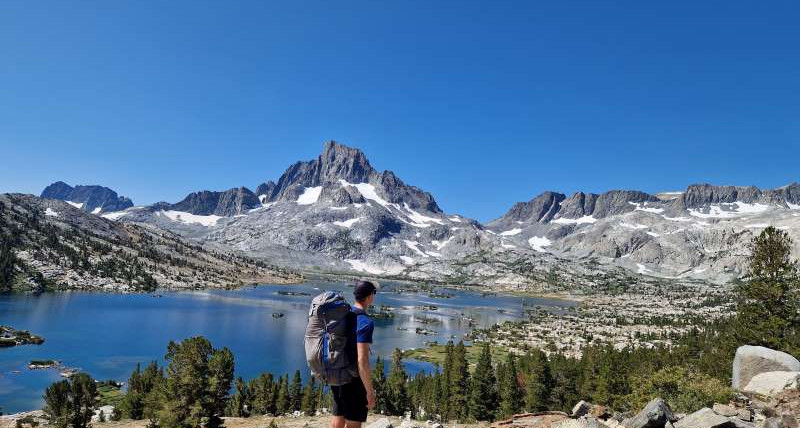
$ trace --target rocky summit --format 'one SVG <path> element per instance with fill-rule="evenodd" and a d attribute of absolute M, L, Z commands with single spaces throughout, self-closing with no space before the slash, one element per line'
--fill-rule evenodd
<path fill-rule="evenodd" d="M 277 180 L 268 180 L 252 188 L 243 186 L 223 191 L 200 190 L 175 203 L 162 202 L 146 207 L 131 207 L 132 203 L 113 203 L 117 197 L 112 190 L 95 186 L 71 187 L 59 181 L 44 190 L 42 197 L 60 199 L 113 220 L 155 225 L 214 248 L 240 252 L 286 266 L 324 272 L 356 272 L 378 276 L 542 289 L 551 286 L 553 271 L 589 277 L 614 272 L 684 280 L 724 282 L 744 274 L 750 240 L 769 225 L 786 230 L 795 241 L 800 243 L 800 183 L 764 190 L 751 186 L 690 185 L 683 191 L 652 194 L 636 190 L 612 190 L 600 194 L 580 192 L 569 195 L 549 190 L 526 202 L 515 203 L 503 216 L 484 224 L 457 214 L 444 213 L 431 194 L 402 181 L 393 172 L 376 170 L 362 151 L 330 140 L 317 158 L 292 164 Z"/>
<path fill-rule="evenodd" d="M 109 188 L 96 185 L 80 185 L 73 187 L 61 181 L 58 181 L 46 187 L 41 194 L 41 198 L 55 199 L 67 202 L 76 207 L 85 211 L 97 214 L 123 210 L 133 206 L 133 202 L 128 198 L 119 196 L 116 192 Z"/>

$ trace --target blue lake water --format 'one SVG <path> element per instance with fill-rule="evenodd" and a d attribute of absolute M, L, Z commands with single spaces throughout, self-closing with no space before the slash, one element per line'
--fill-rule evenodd
<path fill-rule="evenodd" d="M 48 293 L 39 295 L 11 294 L 0 295 L 0 324 L 30 331 L 47 339 L 43 345 L 28 345 L 0 349 L 0 408 L 9 413 L 41 408 L 45 386 L 61 378 L 56 370 L 27 370 L 26 365 L 33 359 L 54 359 L 62 361 L 65 366 L 79 368 L 96 378 L 126 381 L 136 364 L 157 360 L 162 364 L 167 342 L 199 335 L 209 338 L 215 347 L 229 347 L 235 355 L 236 374 L 247 379 L 266 371 L 281 375 L 296 370 L 307 371 L 302 344 L 310 299 L 323 290 L 337 290 L 352 300 L 352 288 L 346 284 L 317 281 L 298 285 L 264 285 L 233 290 L 162 292 L 160 297 L 143 294 L 118 294 L 83 292 Z M 383 284 L 374 304 L 395 307 L 395 317 L 390 320 L 376 320 L 373 355 L 389 356 L 395 347 L 403 349 L 425 346 L 425 342 L 435 340 L 444 343 L 452 337 L 457 341 L 470 330 L 469 319 L 480 329 L 500 322 L 524 318 L 526 307 L 538 305 L 558 311 L 573 304 L 566 301 L 483 294 L 473 291 L 436 288 L 437 293 L 447 293 L 452 298 L 437 298 L 424 291 L 406 291 L 409 286 L 401 284 Z M 410 372 L 431 368 L 427 363 L 408 361 L 406 365 Z M 416 327 L 437 331 L 435 335 L 416 334 Z M 294 296 L 281 295 L 279 290 L 311 294 Z M 284 313 L 284 317 L 275 319 L 272 313 Z M 420 307 L 435 305 L 437 310 Z M 438 322 L 424 324 L 433 318 Z"/>

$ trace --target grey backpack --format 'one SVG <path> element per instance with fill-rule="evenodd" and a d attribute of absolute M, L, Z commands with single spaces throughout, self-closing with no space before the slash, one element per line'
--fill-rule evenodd
<path fill-rule="evenodd" d="M 348 318 L 351 312 L 351 307 L 340 294 L 332 291 L 327 291 L 313 298 L 310 308 L 304 342 L 307 361 L 313 375 L 329 385 L 336 386 L 347 384 L 358 375 L 356 361 L 351 361 L 346 352 L 348 337 Z"/>

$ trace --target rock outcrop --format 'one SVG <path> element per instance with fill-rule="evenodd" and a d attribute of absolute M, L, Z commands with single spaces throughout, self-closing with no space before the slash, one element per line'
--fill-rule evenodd
<path fill-rule="evenodd" d="M 178 203 L 165 206 L 158 206 L 159 209 L 171 210 L 190 213 L 197 215 L 212 215 L 228 217 L 243 214 L 250 210 L 261 206 L 259 199 L 252 191 L 245 187 L 240 187 L 231 189 L 224 191 L 202 191 L 191 193 Z"/>
<path fill-rule="evenodd" d="M 787 389 L 797 389 L 800 385 L 800 372 L 784 371 L 773 371 L 760 373 L 752 377 L 745 387 L 741 388 L 743 392 L 752 393 L 767 396 L 775 395 Z"/>
<path fill-rule="evenodd" d="M 633 417 L 622 422 L 622 426 L 626 428 L 663 428 L 667 423 L 671 423 L 677 420 L 669 406 L 662 398 L 656 398 L 651 401 L 638 413 Z"/>
<path fill-rule="evenodd" d="M 40 197 L 50 199 L 55 199 L 67 202 L 87 212 L 96 214 L 112 212 L 124 210 L 133 206 L 133 202 L 129 198 L 121 197 L 113 190 L 103 186 L 91 185 L 88 186 L 80 185 L 73 187 L 61 181 L 58 181 L 46 187 L 42 192 Z"/>
<path fill-rule="evenodd" d="M 796 372 L 800 371 L 800 361 L 786 353 L 759 346 L 752 346 L 746 345 L 738 348 L 734 357 L 732 377 L 732 388 L 740 390 L 746 387 L 753 377 L 761 373 L 780 371 Z"/>

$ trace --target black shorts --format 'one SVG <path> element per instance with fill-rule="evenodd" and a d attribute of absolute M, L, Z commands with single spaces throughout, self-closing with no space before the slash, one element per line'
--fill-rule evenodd
<path fill-rule="evenodd" d="M 368 410 L 367 407 L 367 396 L 365 388 L 360 378 L 354 378 L 350 383 L 339 386 L 331 386 L 332 397 L 333 399 L 332 414 L 335 416 L 342 416 L 347 420 L 357 422 L 366 422 Z"/>

